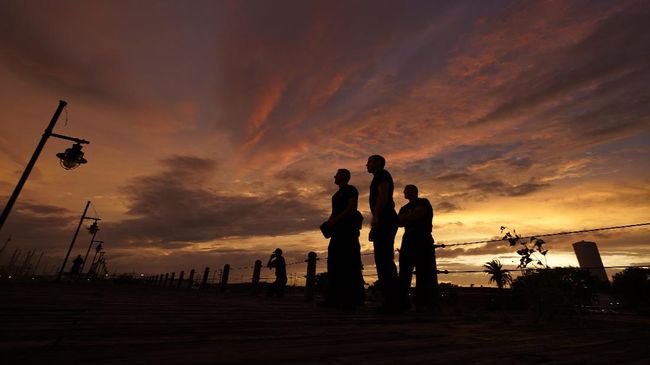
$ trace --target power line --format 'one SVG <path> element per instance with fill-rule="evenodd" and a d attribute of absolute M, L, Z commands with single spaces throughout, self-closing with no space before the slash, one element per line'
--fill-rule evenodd
<path fill-rule="evenodd" d="M 518 237 L 522 239 L 531 238 L 555 236 L 582 233 L 599 231 L 619 229 L 629 228 L 633 227 L 646 226 L 650 225 L 650 222 L 642 223 L 626 225 L 607 227 L 580 230 L 554 233 L 542 234 L 527 236 Z M 489 240 L 475 241 L 468 242 L 448 244 L 439 244 L 438 246 L 442 248 L 448 247 L 470 245 L 486 243 L 503 242 L 505 239 L 493 239 Z"/>
<path fill-rule="evenodd" d="M 650 265 L 631 265 L 627 266 L 621 265 L 623 266 L 614 266 L 592 267 L 565 267 L 543 268 L 533 268 L 511 269 L 504 269 L 503 272 L 511 272 L 531 270 L 541 270 L 539 271 L 548 270 L 557 270 L 562 269 L 573 268 L 582 270 L 597 269 L 609 269 L 632 268 L 650 268 Z M 437 274 L 445 274 L 468 273 L 487 273 L 487 270 L 437 270 Z"/>

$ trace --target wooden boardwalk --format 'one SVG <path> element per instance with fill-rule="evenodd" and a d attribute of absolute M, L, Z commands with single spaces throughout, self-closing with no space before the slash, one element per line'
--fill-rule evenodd
<path fill-rule="evenodd" d="M 534 324 L 524 314 L 514 315 L 510 324 L 503 324 L 499 315 L 486 312 L 436 316 L 411 312 L 400 315 L 375 315 L 371 305 L 356 312 L 343 312 L 322 309 L 297 297 L 288 297 L 281 300 L 232 294 L 224 295 L 208 292 L 167 289 L 130 285 L 52 283 L 12 284 L 1 282 L 0 290 L 0 364 L 7 364 L 373 364 L 490 364 L 497 363 L 528 364 L 609 364 L 613 363 L 650 364 L 650 318 L 631 315 L 592 315 Z"/>

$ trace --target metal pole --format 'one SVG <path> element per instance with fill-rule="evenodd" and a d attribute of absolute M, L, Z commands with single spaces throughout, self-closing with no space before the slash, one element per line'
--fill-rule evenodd
<path fill-rule="evenodd" d="M 316 266 L 317 260 L 317 254 L 314 252 L 309 252 L 307 260 L 306 259 L 307 265 L 306 285 L 305 290 L 305 300 L 314 300 L 315 290 Z"/>
<path fill-rule="evenodd" d="M 221 292 L 225 292 L 226 289 L 228 284 L 229 274 L 230 266 L 229 264 L 225 264 L 223 269 L 222 278 L 221 276 L 220 290 Z"/>
<path fill-rule="evenodd" d="M 37 262 L 32 271 L 32 276 L 35 276 L 36 274 L 36 272 L 39 266 L 41 261 L 44 254 L 42 251 Z"/>
<path fill-rule="evenodd" d="M 18 197 L 38 158 L 47 140 L 50 136 L 55 125 L 62 111 L 68 103 L 62 100 L 60 100 L 57 108 L 48 126 L 45 130 L 40 141 L 35 150 L 22 175 L 6 205 L 0 217 L 0 232 L 11 211 L 14 204 Z"/>
<path fill-rule="evenodd" d="M 252 279 L 252 295 L 256 295 L 258 291 L 259 284 L 260 278 L 260 274 L 262 265 L 262 261 L 260 260 L 256 260 L 254 266 L 253 274 Z"/>
<path fill-rule="evenodd" d="M 94 264 L 95 266 L 95 260 L 98 252 L 99 252 L 97 249 L 93 257 L 90 268 L 89 267 L 89 272 L 88 272 L 89 274 L 91 270 L 92 271 Z"/>
<path fill-rule="evenodd" d="M 181 271 L 179 275 L 177 286 L 178 289 L 182 288 L 182 286 L 184 278 L 184 271 Z"/>
<path fill-rule="evenodd" d="M 194 281 L 195 271 L 194 269 L 191 269 L 190 274 L 188 280 L 188 288 L 191 289 L 192 289 L 194 285 Z"/>
<path fill-rule="evenodd" d="M 79 273 L 82 274 L 90 251 L 93 243 L 95 242 L 95 237 L 98 230 L 95 230 L 93 233 L 92 237 L 85 256 L 81 267 Z"/>
<path fill-rule="evenodd" d="M 66 255 L 64 259 L 63 263 L 58 274 L 57 280 L 60 280 L 64 271 L 65 266 L 69 257 L 71 251 L 75 243 L 78 234 L 88 209 L 91 203 L 91 201 L 87 201 L 87 203 L 84 210 L 79 222 L 78 226 L 73 237 Z"/>
<path fill-rule="evenodd" d="M 210 267 L 206 267 L 204 273 L 202 280 L 201 287 L 203 289 L 205 289 L 207 287 L 207 283 L 210 269 L 208 268 Z"/>

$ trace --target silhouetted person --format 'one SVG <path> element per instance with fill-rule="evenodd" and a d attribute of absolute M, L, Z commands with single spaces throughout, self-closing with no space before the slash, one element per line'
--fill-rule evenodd
<path fill-rule="evenodd" d="M 414 292 L 414 302 L 417 310 L 421 311 L 429 307 L 437 310 L 437 287 L 434 282 L 434 241 L 432 235 L 433 208 L 427 199 L 418 197 L 418 188 L 414 185 L 406 185 L 404 189 L 404 196 L 409 202 L 400 209 L 398 217 L 400 226 L 404 227 L 405 231 L 402 240 L 399 257 L 399 276 L 403 291 L 408 294 L 411 284 L 414 267 L 416 271 L 416 284 Z M 429 297 L 430 291 L 434 291 L 431 299 Z"/>
<path fill-rule="evenodd" d="M 329 219 L 323 224 L 324 228 L 331 236 L 328 251 L 327 269 L 328 275 L 328 284 L 327 299 L 320 305 L 341 308 L 352 308 L 363 302 L 364 293 L 359 238 L 363 217 L 358 211 L 358 190 L 353 186 L 348 184 L 351 177 L 350 171 L 346 169 L 339 169 L 334 177 L 334 182 L 340 188 L 332 197 L 332 211 Z"/>
<path fill-rule="evenodd" d="M 80 268 L 84 261 L 80 254 L 73 260 L 73 264 L 71 268 L 70 273 L 72 275 L 76 275 L 80 274 Z"/>
<path fill-rule="evenodd" d="M 400 290 L 397 271 L 394 261 L 394 241 L 398 226 L 398 218 L 394 208 L 393 193 L 394 186 L 391 174 L 384 169 L 385 159 L 379 155 L 373 155 L 368 158 L 366 167 L 368 172 L 374 175 L 370 188 L 369 204 L 372 213 L 371 230 L 368 239 L 373 242 L 375 260 L 380 290 L 384 297 L 384 302 L 380 312 L 399 312 L 407 309 L 408 303 L 406 295 Z"/>
<path fill-rule="evenodd" d="M 287 282 L 286 267 L 286 263 L 284 258 L 282 255 L 282 251 L 279 247 L 271 255 L 267 264 L 268 269 L 275 269 L 275 273 L 276 279 L 271 285 L 267 293 L 268 296 L 272 296 L 283 297 L 285 288 Z"/>

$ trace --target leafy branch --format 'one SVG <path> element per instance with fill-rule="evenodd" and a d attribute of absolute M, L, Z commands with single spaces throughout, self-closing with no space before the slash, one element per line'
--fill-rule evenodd
<path fill-rule="evenodd" d="M 534 237 L 527 238 L 518 234 L 515 229 L 510 230 L 507 226 L 501 226 L 500 231 L 503 235 L 502 240 L 509 242 L 510 246 L 514 246 L 521 245 L 520 249 L 516 251 L 520 256 L 520 262 L 517 268 L 523 269 L 528 267 L 528 265 L 532 263 L 537 268 L 548 268 L 546 257 L 548 251 L 543 248 L 545 241 L 540 238 Z"/>

